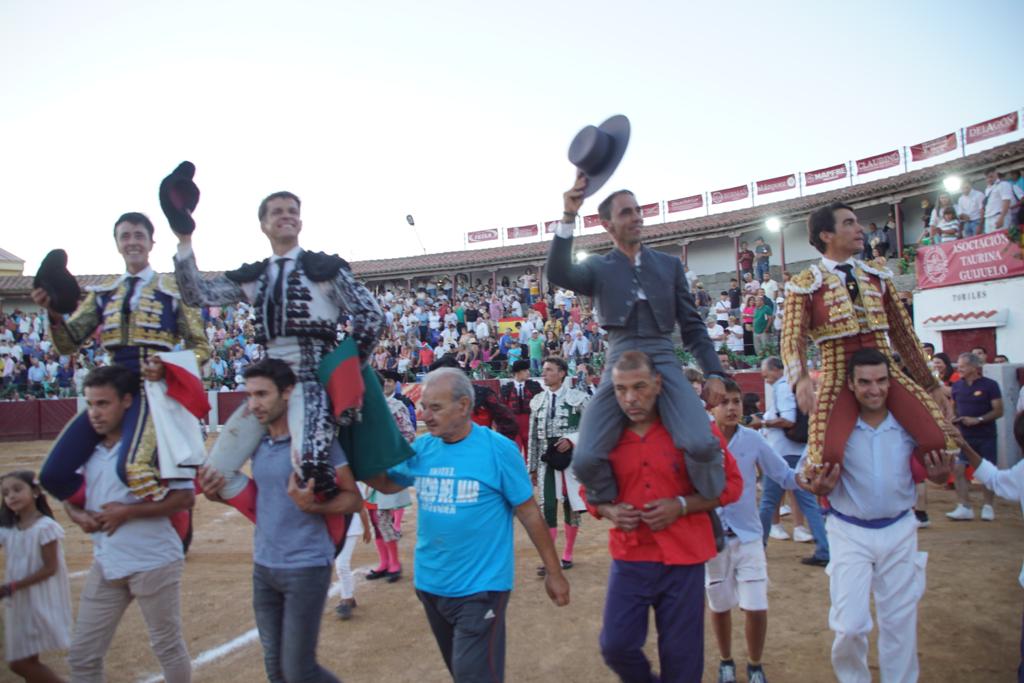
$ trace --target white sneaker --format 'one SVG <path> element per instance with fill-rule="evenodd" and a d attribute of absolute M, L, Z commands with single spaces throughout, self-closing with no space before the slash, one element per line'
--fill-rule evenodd
<path fill-rule="evenodd" d="M 945 514 L 950 519 L 956 521 L 968 521 L 974 519 L 974 514 L 972 509 L 959 503 L 956 508 L 952 511 Z"/>
<path fill-rule="evenodd" d="M 981 520 L 986 521 L 994 521 L 994 508 L 990 505 L 986 504 L 982 506 L 980 516 Z"/>
<path fill-rule="evenodd" d="M 789 534 L 785 530 L 780 524 L 773 524 L 768 535 L 772 538 L 778 540 L 789 540 Z"/>
<path fill-rule="evenodd" d="M 779 510 L 779 517 L 791 515 L 791 510 L 790 506 L 786 505 L 782 505 Z"/>
<path fill-rule="evenodd" d="M 801 543 L 811 542 L 815 539 L 806 527 L 798 526 L 794 528 L 792 537 L 794 542 Z"/>

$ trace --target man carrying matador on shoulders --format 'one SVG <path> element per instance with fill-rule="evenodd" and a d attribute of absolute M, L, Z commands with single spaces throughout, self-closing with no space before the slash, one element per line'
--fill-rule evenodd
<path fill-rule="evenodd" d="M 808 220 L 809 243 L 821 253 L 823 258 L 787 282 L 781 352 L 787 375 L 801 410 L 809 415 L 808 447 L 804 474 L 810 478 L 821 465 L 842 464 L 844 449 L 858 418 L 858 405 L 847 383 L 847 363 L 854 352 L 862 348 L 877 348 L 896 366 L 892 349 L 898 352 L 905 371 L 892 372 L 887 407 L 897 421 L 917 443 L 911 463 L 917 480 L 924 479 L 923 454 L 937 450 L 957 450 L 943 428 L 951 409 L 939 383 L 930 370 L 909 316 L 897 295 L 891 272 L 854 258 L 864 249 L 864 233 L 851 206 L 836 201 L 812 212 Z M 821 358 L 821 376 L 817 397 L 808 372 L 806 351 L 808 339 L 818 345 Z"/>

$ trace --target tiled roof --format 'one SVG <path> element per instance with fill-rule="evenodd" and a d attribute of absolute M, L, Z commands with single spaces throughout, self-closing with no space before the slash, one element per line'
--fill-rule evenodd
<path fill-rule="evenodd" d="M 24 263 L 24 260 L 9 252 L 1 248 L 0 249 L 0 261 L 7 262 L 11 262 Z"/>
<path fill-rule="evenodd" d="M 990 167 L 1024 159 L 1024 140 L 1010 143 L 933 166 L 865 183 L 764 205 L 666 223 L 649 225 L 645 229 L 645 243 L 664 244 L 719 235 L 759 225 L 770 215 L 791 218 L 799 217 L 816 207 L 840 199 L 855 206 L 864 206 L 921 192 L 934 187 L 936 182 L 953 173 L 975 173 Z M 351 262 L 352 271 L 362 279 L 381 279 L 444 273 L 455 270 L 500 268 L 512 264 L 543 261 L 546 257 L 549 242 L 544 241 L 483 249 L 452 251 L 424 255 Z M 0 294 L 28 293 L 32 286 L 32 276 L 0 276 Z M 603 232 L 574 237 L 576 247 L 590 250 L 610 249 L 612 244 L 607 235 Z M 87 275 L 75 277 L 83 287 L 100 283 L 113 275 Z M 209 271 L 205 276 L 213 276 L 220 272 Z M 9 253 L 0 249 L 0 256 Z"/>
<path fill-rule="evenodd" d="M 879 198 L 917 192 L 953 173 L 979 171 L 994 165 L 1024 157 L 1024 141 L 1017 141 L 944 163 L 878 180 L 769 204 L 645 227 L 645 243 L 668 243 L 729 232 L 762 223 L 767 216 L 800 216 L 821 205 L 840 199 L 855 206 L 876 203 Z M 362 278 L 402 277 L 407 274 L 435 273 L 455 269 L 486 269 L 490 267 L 502 267 L 510 262 L 544 261 L 549 245 L 543 241 L 485 249 L 447 252 L 415 256 L 353 262 L 353 271 Z M 602 232 L 574 237 L 574 245 L 591 250 L 611 248 L 611 240 Z"/>

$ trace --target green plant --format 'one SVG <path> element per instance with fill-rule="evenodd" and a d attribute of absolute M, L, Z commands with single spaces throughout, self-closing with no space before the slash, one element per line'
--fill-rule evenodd
<path fill-rule="evenodd" d="M 900 274 L 907 274 L 913 269 L 916 262 L 917 249 L 917 245 L 907 245 L 903 251 L 903 255 L 899 260 L 898 265 Z"/>

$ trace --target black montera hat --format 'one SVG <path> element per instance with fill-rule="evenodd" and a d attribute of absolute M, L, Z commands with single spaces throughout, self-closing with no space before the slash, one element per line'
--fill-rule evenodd
<path fill-rule="evenodd" d="M 199 202 L 200 192 L 193 180 L 196 168 L 190 161 L 184 161 L 169 175 L 160 183 L 159 196 L 161 207 L 173 231 L 179 234 L 193 234 L 195 227 L 195 222 L 191 215 Z"/>
<path fill-rule="evenodd" d="M 81 291 L 77 281 L 67 269 L 67 253 L 61 249 L 56 249 L 49 252 L 43 260 L 33 281 L 33 287 L 44 289 L 50 297 L 52 309 L 62 314 L 70 314 L 76 309 L 81 295 Z"/>
<path fill-rule="evenodd" d="M 584 191 L 584 197 L 589 197 L 598 191 L 610 178 L 623 158 L 630 136 L 630 124 L 628 118 L 623 115 L 617 115 L 608 119 L 598 126 L 588 125 L 577 133 L 570 146 L 568 154 L 569 161 L 587 176 L 587 184 Z"/>

